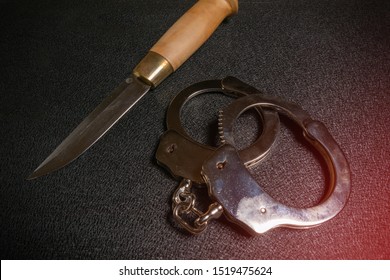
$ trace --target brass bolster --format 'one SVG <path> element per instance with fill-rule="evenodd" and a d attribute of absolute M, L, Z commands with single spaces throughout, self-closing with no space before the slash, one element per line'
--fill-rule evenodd
<path fill-rule="evenodd" d="M 133 74 L 140 79 L 150 85 L 154 88 L 162 82 L 166 78 L 172 73 L 174 72 L 173 68 L 167 59 L 155 52 L 149 51 L 147 55 L 143 58 L 133 71 Z"/>

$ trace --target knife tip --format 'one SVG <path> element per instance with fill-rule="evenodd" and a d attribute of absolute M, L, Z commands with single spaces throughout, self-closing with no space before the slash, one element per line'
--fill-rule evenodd
<path fill-rule="evenodd" d="M 40 166 L 32 172 L 26 179 L 27 180 L 32 180 L 47 174 L 48 172 L 41 168 L 41 166 Z"/>
<path fill-rule="evenodd" d="M 38 178 L 36 177 L 40 177 L 36 175 L 35 171 L 29 175 L 26 179 L 27 180 L 32 180 Z"/>

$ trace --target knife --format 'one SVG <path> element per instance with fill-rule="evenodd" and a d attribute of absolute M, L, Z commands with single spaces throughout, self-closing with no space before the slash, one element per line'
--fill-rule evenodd
<path fill-rule="evenodd" d="M 211 35 L 225 18 L 238 12 L 238 0 L 200 0 L 189 9 L 157 42 L 134 69 L 131 76 L 124 81 L 93 111 L 76 127 L 73 131 L 35 170 L 27 179 L 33 179 L 47 174 L 63 167 L 77 158 L 97 141 L 129 110 L 151 89 L 155 88 L 165 79 L 182 65 Z"/>

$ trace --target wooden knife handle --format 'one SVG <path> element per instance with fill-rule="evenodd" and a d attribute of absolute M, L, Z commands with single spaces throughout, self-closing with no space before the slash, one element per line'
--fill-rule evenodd
<path fill-rule="evenodd" d="M 225 18 L 238 12 L 238 0 L 200 0 L 193 6 L 180 18 L 174 24 L 158 41 L 150 50 L 146 56 L 137 66 L 133 72 L 136 76 L 155 87 L 160 83 L 168 76 L 177 69 L 206 41 Z"/>

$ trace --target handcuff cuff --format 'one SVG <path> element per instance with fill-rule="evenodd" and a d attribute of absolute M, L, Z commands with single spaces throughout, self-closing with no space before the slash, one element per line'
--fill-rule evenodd
<path fill-rule="evenodd" d="M 233 77 L 228 77 L 224 79 L 201 82 L 193 85 L 180 92 L 172 101 L 167 112 L 167 131 L 161 136 L 156 155 L 157 162 L 170 171 L 173 176 L 182 178 L 180 185 L 174 193 L 172 201 L 173 216 L 180 225 L 191 233 L 197 234 L 203 231 L 211 220 L 219 218 L 223 213 L 227 219 L 243 228 L 252 234 L 264 233 L 275 227 L 306 228 L 318 225 L 336 216 L 344 207 L 348 199 L 351 187 L 349 166 L 345 157 L 339 146 L 322 123 L 311 119 L 308 113 L 297 105 L 278 98 L 266 96 L 251 86 Z M 266 193 L 249 172 L 247 168 L 262 161 L 270 151 L 276 139 L 280 126 L 278 114 L 284 114 L 298 124 L 302 130 L 304 137 L 325 159 L 330 177 L 328 190 L 318 205 L 307 208 L 289 207 L 279 202 Z M 238 97 L 219 114 L 219 130 L 221 137 L 221 146 L 213 147 L 196 142 L 187 134 L 180 121 L 180 116 L 184 104 L 197 95 L 212 92 Z M 262 122 L 263 129 L 258 139 L 247 148 L 240 151 L 237 150 L 233 135 L 234 122 L 241 114 L 251 108 L 256 108 Z M 210 198 L 213 202 L 204 213 L 196 208 L 197 199 L 192 189 L 193 183 L 206 185 Z M 191 215 L 195 217 L 192 222 L 188 221 Z"/>

